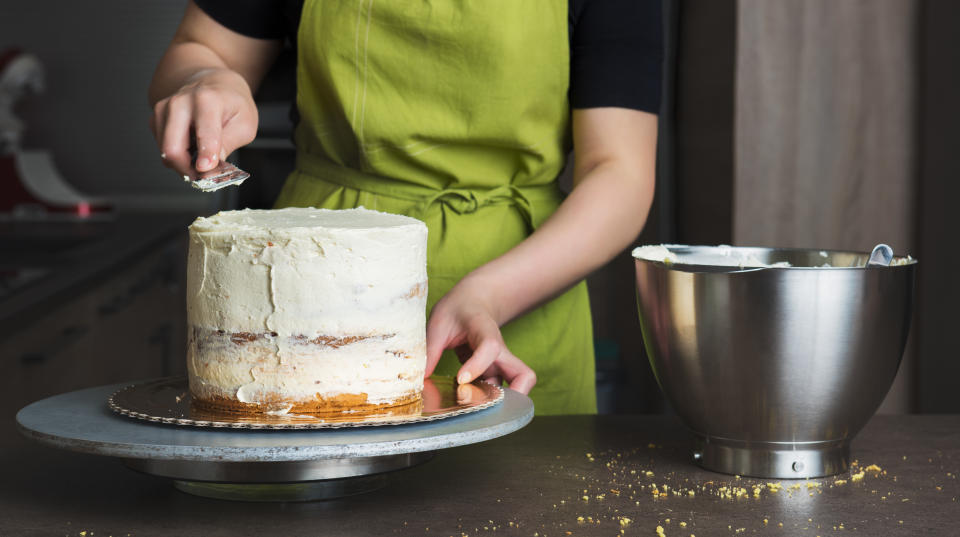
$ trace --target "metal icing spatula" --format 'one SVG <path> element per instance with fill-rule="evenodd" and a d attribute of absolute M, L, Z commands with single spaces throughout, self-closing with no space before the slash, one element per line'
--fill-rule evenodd
<path fill-rule="evenodd" d="M 193 175 L 184 175 L 184 180 L 190 183 L 193 187 L 205 192 L 212 192 L 231 185 L 238 185 L 251 176 L 249 173 L 242 170 L 233 164 L 225 160 L 221 160 L 218 166 L 211 170 Z M 192 144 L 190 149 L 191 159 L 195 170 L 197 155 L 195 144 Z"/>
<path fill-rule="evenodd" d="M 874 247 L 866 266 L 889 266 L 893 258 L 893 251 L 891 247 L 885 244 L 879 244 Z"/>

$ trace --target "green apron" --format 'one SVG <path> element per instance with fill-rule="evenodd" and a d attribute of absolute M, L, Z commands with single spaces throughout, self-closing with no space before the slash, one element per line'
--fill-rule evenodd
<path fill-rule="evenodd" d="M 298 33 L 297 105 L 302 118 L 296 130 L 297 166 L 286 182 L 275 206 L 310 206 L 335 209 L 361 207 L 417 217 L 428 225 L 429 309 L 467 273 L 518 244 L 556 210 L 563 198 L 555 183 L 570 146 L 569 134 L 567 0 L 354 0 L 330 1 L 306 0 Z M 530 394 L 540 415 L 596 412 L 591 317 L 584 281 L 557 298 L 501 327 L 507 348 L 536 371 L 539 381 Z M 454 376 L 460 365 L 454 353 L 446 351 L 435 373 Z"/>

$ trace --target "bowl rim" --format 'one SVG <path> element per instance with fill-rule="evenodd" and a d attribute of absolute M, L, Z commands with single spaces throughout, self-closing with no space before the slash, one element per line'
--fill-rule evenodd
<path fill-rule="evenodd" d="M 722 249 L 736 252 L 753 253 L 789 252 L 818 253 L 827 257 L 832 254 L 838 254 L 864 256 L 869 257 L 869 252 L 854 250 L 783 247 L 714 245 L 694 245 L 663 243 L 659 244 L 642 244 L 630 250 L 635 263 L 645 263 L 683 272 L 698 273 L 740 273 L 773 270 L 778 271 L 852 271 L 894 269 L 907 269 L 918 265 L 919 260 L 909 255 L 894 255 L 893 260 L 900 263 L 883 266 L 779 266 L 745 267 L 669 262 L 638 257 L 633 253 L 637 248 L 649 246 L 661 246 L 671 251 L 675 249 L 696 250 L 711 250 Z M 720 271 L 714 270 L 696 270 L 703 267 L 729 269 Z"/>

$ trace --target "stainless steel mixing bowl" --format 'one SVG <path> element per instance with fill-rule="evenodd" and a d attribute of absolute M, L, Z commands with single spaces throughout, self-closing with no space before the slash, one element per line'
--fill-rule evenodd
<path fill-rule="evenodd" d="M 635 259 L 640 322 L 649 360 L 661 388 L 684 424 L 696 434 L 695 459 L 705 468 L 723 473 L 775 478 L 800 478 L 832 475 L 848 469 L 850 441 L 876 411 L 896 376 L 908 336 L 914 292 L 915 260 L 897 266 L 865 268 L 868 253 L 760 248 L 732 248 L 735 255 L 748 255 L 765 263 L 790 262 L 790 268 L 745 268 L 682 264 L 687 255 L 717 254 L 717 247 L 670 247 L 680 258 L 680 264 Z"/>

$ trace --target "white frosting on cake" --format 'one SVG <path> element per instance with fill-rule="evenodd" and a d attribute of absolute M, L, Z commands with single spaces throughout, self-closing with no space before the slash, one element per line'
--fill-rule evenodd
<path fill-rule="evenodd" d="M 195 396 L 230 396 L 241 402 L 258 402 L 271 393 L 298 399 L 365 393 L 369 403 L 387 402 L 403 394 L 422 389 L 425 354 L 426 261 L 427 227 L 417 219 L 359 208 L 340 211 L 306 208 L 290 208 L 277 210 L 249 210 L 222 212 L 208 218 L 199 218 L 191 225 L 188 264 L 188 323 L 201 344 L 190 346 L 188 367 Z"/>

